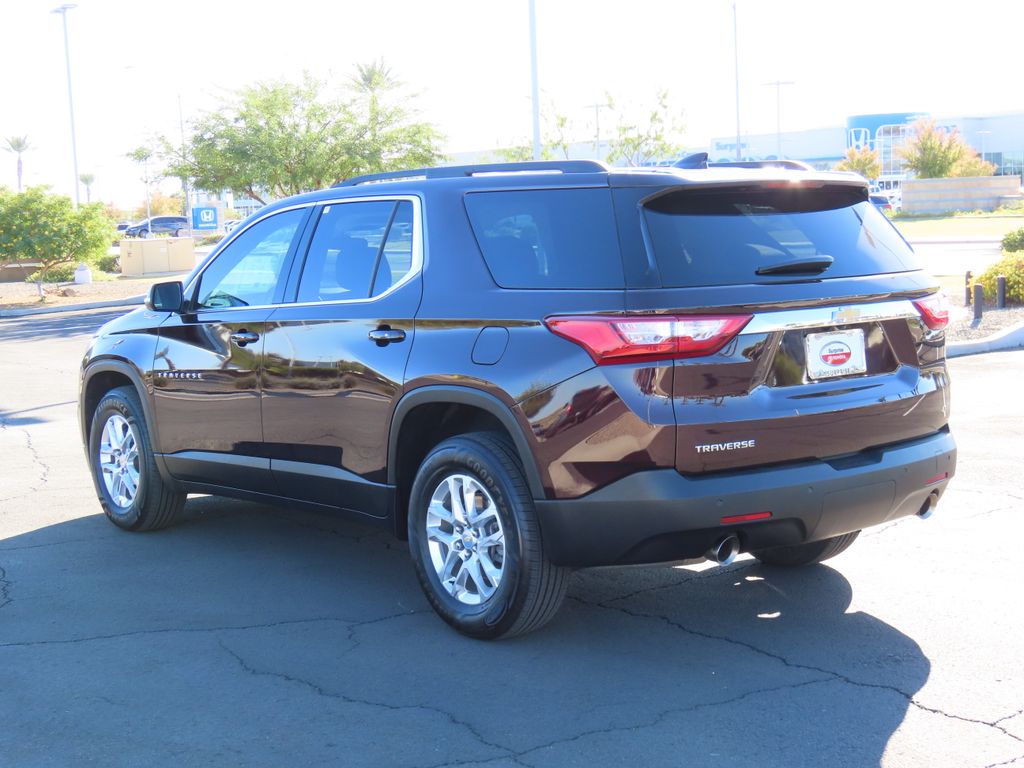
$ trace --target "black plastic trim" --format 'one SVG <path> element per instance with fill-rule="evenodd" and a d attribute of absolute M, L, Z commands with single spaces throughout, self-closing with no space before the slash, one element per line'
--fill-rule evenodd
<path fill-rule="evenodd" d="M 821 461 L 696 477 L 682 475 L 670 468 L 635 473 L 579 499 L 536 501 L 546 553 L 554 564 L 581 567 L 680 560 L 701 556 L 720 537 L 730 532 L 739 535 L 742 551 L 821 540 L 917 513 L 931 493 L 942 493 L 955 471 L 956 449 L 952 435 L 946 431 L 884 449 L 877 464 L 839 469 Z M 771 521 L 722 526 L 722 517 L 772 511 Z M 944 474 L 942 481 L 929 482 Z"/>
<path fill-rule="evenodd" d="M 521 461 L 533 499 L 545 499 L 545 493 L 534 458 L 523 432 L 510 407 L 493 395 L 482 391 L 466 387 L 439 385 L 432 385 L 415 389 L 405 394 L 398 403 L 393 414 L 389 435 L 388 449 L 387 476 L 389 485 L 397 485 L 397 467 L 398 441 L 403 421 L 410 411 L 421 405 L 436 403 L 451 403 L 478 407 L 498 419 L 511 436 Z"/>

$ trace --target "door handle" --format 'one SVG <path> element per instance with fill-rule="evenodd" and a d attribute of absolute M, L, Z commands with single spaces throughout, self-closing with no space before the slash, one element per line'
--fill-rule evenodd
<path fill-rule="evenodd" d="M 404 340 L 406 336 L 405 331 L 400 329 L 392 329 L 388 327 L 382 327 L 369 332 L 368 337 L 380 346 L 384 346 L 393 342 L 400 342 Z"/>
<path fill-rule="evenodd" d="M 243 329 L 243 330 L 233 333 L 230 336 L 231 341 L 235 343 L 240 347 L 244 347 L 248 344 L 255 343 L 260 339 L 259 334 L 247 331 Z"/>

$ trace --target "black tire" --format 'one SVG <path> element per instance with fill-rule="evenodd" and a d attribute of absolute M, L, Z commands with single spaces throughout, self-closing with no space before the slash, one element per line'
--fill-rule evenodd
<path fill-rule="evenodd" d="M 142 238 L 144 239 L 149 237 L 150 233 L 148 229 L 141 229 L 138 233 L 137 237 Z"/>
<path fill-rule="evenodd" d="M 121 387 L 109 391 L 98 403 L 91 423 L 89 446 L 89 462 L 100 503 L 108 519 L 120 528 L 130 531 L 149 531 L 163 528 L 171 524 L 184 505 L 186 494 L 164 481 L 155 464 L 149 432 L 138 395 L 133 387 Z M 130 463 L 137 470 L 138 480 L 134 493 L 124 506 L 120 502 L 123 496 L 114 497 L 105 481 L 100 458 L 104 430 L 113 416 L 118 416 L 127 423 L 137 447 L 137 457 Z"/>
<path fill-rule="evenodd" d="M 536 511 L 517 454 L 501 434 L 477 432 L 448 439 L 436 446 L 423 460 L 411 489 L 408 522 L 409 545 L 417 577 L 432 607 L 451 626 L 465 635 L 480 639 L 493 639 L 524 634 L 540 628 L 556 614 L 565 596 L 571 569 L 553 565 L 545 557 Z M 492 593 L 475 605 L 465 603 L 444 587 L 432 560 L 427 530 L 429 505 L 434 494 L 448 477 L 468 477 L 491 497 L 504 537 L 500 578 Z M 488 504 L 481 493 L 482 504 Z"/>
<path fill-rule="evenodd" d="M 752 555 L 763 563 L 768 565 L 788 567 L 798 567 L 822 562 L 841 553 L 851 546 L 861 532 L 859 530 L 851 533 L 804 544 L 753 551 Z"/>

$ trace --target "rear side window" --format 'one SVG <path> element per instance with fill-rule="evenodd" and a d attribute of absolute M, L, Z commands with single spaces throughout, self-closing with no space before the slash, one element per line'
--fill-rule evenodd
<path fill-rule="evenodd" d="M 751 188 L 712 190 L 683 190 L 664 195 L 646 204 L 643 212 L 663 287 L 706 286 L 766 282 L 805 277 L 825 279 L 907 271 L 920 268 L 913 252 L 884 215 L 874 205 L 863 199 L 863 191 L 855 187 L 836 186 L 820 188 L 779 189 Z M 829 256 L 834 260 L 828 268 L 816 274 L 758 275 L 757 270 Z"/>
<path fill-rule="evenodd" d="M 363 299 L 384 293 L 411 269 L 413 213 L 412 202 L 383 200 L 332 204 L 324 207 L 308 251 L 299 286 L 298 302 L 306 302 Z"/>
<path fill-rule="evenodd" d="M 609 189 L 555 189 L 520 191 L 473 193 L 466 195 L 466 206 L 472 226 L 487 265 L 496 283 L 505 288 L 552 289 L 622 289 L 624 281 Z"/>

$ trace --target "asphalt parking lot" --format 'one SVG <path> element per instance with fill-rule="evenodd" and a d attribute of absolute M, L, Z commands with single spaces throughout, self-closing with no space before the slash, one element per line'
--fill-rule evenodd
<path fill-rule="evenodd" d="M 580 572 L 560 615 L 539 633 L 507 642 L 481 643 L 458 636 L 432 614 L 419 590 L 403 543 L 356 524 L 210 497 L 191 499 L 183 523 L 155 534 L 123 534 L 103 519 L 90 482 L 76 425 L 77 370 L 85 342 L 109 313 L 0 321 L 0 766 L 325 765 L 366 766 L 580 766 L 633 764 L 656 766 L 1024 766 L 1024 603 L 1022 589 L 1024 409 L 1017 387 L 1024 378 L 1024 351 L 953 359 L 953 425 L 960 447 L 959 473 L 931 520 L 907 519 L 867 533 L 847 552 L 826 564 L 794 573 L 765 568 L 746 557 L 725 568 L 664 566 Z"/>

